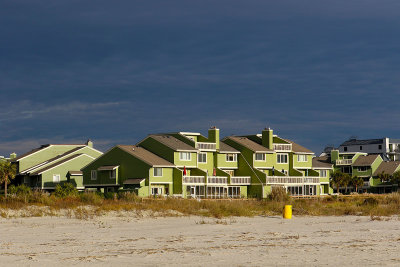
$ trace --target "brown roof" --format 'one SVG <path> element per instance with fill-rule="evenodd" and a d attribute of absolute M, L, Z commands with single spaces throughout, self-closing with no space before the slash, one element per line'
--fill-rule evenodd
<path fill-rule="evenodd" d="M 85 154 L 75 154 L 73 155 L 55 163 L 47 166 L 36 171 L 30 174 L 33 175 L 37 175 L 46 171 L 54 167 L 61 165 L 66 162 L 73 159 Z"/>
<path fill-rule="evenodd" d="M 238 143 L 254 152 L 264 152 L 268 153 L 269 152 L 273 152 L 273 151 L 251 140 L 246 137 L 232 136 L 230 136 L 226 138 L 229 139 L 230 139 Z"/>
<path fill-rule="evenodd" d="M 221 141 L 220 142 L 220 147 L 219 152 L 222 153 L 240 153 L 239 151 L 232 147 L 226 144 Z"/>
<path fill-rule="evenodd" d="M 83 172 L 81 171 L 69 171 L 68 173 L 71 175 L 83 175 Z"/>
<path fill-rule="evenodd" d="M 382 173 L 387 173 L 385 174 L 393 175 L 396 171 L 400 164 L 400 161 L 390 161 L 386 162 L 382 162 L 374 173 L 373 175 L 376 176 Z"/>
<path fill-rule="evenodd" d="M 314 152 L 294 142 L 290 140 L 281 138 L 282 139 L 292 144 L 292 150 L 293 152 L 304 153 L 310 153 L 314 154 Z"/>
<path fill-rule="evenodd" d="M 164 159 L 141 147 L 136 146 L 132 145 L 118 145 L 117 147 L 139 159 L 148 164 L 151 166 L 175 166 L 175 165 Z"/>
<path fill-rule="evenodd" d="M 333 165 L 330 161 L 328 156 L 325 156 L 321 157 L 314 157 L 312 160 L 312 167 L 315 168 L 332 168 L 333 166 Z"/>
<path fill-rule="evenodd" d="M 352 165 L 355 166 L 371 166 L 373 162 L 378 158 L 376 157 L 381 157 L 378 155 L 365 155 L 367 156 L 360 155 Z"/>
<path fill-rule="evenodd" d="M 196 152 L 199 151 L 195 148 L 172 136 L 170 135 L 149 135 L 149 137 L 159 142 L 176 151 L 191 151 Z"/>
<path fill-rule="evenodd" d="M 115 169 L 120 166 L 118 165 L 114 165 L 110 166 L 112 165 L 109 165 L 105 166 L 101 166 L 96 170 L 101 171 L 103 171 L 110 170 L 110 171 Z"/>
<path fill-rule="evenodd" d="M 144 180 L 146 179 L 144 178 L 130 178 L 132 179 L 127 179 L 122 183 L 125 185 L 138 185 Z"/>

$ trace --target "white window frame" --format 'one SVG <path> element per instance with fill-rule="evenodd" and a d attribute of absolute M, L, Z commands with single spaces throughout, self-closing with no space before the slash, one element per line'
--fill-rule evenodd
<path fill-rule="evenodd" d="M 60 178 L 61 178 L 60 174 L 53 174 L 53 183 L 60 183 Z"/>
<path fill-rule="evenodd" d="M 162 177 L 163 175 L 163 168 L 159 167 L 154 167 L 153 170 L 153 176 L 156 177 Z M 156 170 L 161 170 L 161 175 L 157 175 Z"/>
<path fill-rule="evenodd" d="M 308 158 L 307 155 L 303 154 L 299 154 L 298 156 L 297 154 L 297 161 L 300 162 L 308 162 Z"/>
<path fill-rule="evenodd" d="M 162 187 L 152 187 L 151 190 L 151 195 L 155 196 L 160 195 L 162 195 L 163 189 Z M 155 190 L 157 189 L 157 194 L 155 194 Z"/>
<path fill-rule="evenodd" d="M 327 170 L 320 170 L 320 177 L 327 177 Z"/>
<path fill-rule="evenodd" d="M 358 168 L 357 166 L 357 171 L 360 172 L 364 172 L 368 171 L 368 167 L 366 166 L 359 166 Z"/>
<path fill-rule="evenodd" d="M 237 154 L 233 153 L 227 153 L 226 156 L 226 162 L 237 162 Z M 232 158 L 233 160 L 228 159 L 232 156 Z"/>
<path fill-rule="evenodd" d="M 255 156 L 255 161 L 261 161 L 265 162 L 266 160 L 266 154 L 264 153 L 255 153 L 255 154 L 254 158 Z M 264 159 L 259 160 L 261 159 L 257 159 L 257 155 L 262 155 L 262 158 Z"/>
<path fill-rule="evenodd" d="M 116 169 L 114 169 L 110 171 L 110 179 L 116 179 Z"/>
<path fill-rule="evenodd" d="M 91 170 L 91 180 L 97 180 L 97 170 Z"/>
<path fill-rule="evenodd" d="M 197 156 L 198 159 L 198 163 L 202 163 L 203 164 L 207 163 L 207 153 L 201 152 L 199 152 Z M 205 161 L 200 161 L 199 159 L 202 157 L 200 156 L 204 156 L 205 154 Z"/>
<path fill-rule="evenodd" d="M 286 153 L 277 153 L 277 163 L 280 164 L 287 164 L 288 162 L 288 154 Z M 283 160 L 285 157 L 286 161 L 283 161 Z"/>
<path fill-rule="evenodd" d="M 179 155 L 180 161 L 191 161 L 191 153 L 189 152 L 179 152 Z M 185 157 L 183 156 L 184 154 L 185 156 Z"/>

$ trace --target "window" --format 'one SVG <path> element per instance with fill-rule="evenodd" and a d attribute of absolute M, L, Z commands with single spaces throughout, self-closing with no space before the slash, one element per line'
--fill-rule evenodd
<path fill-rule="evenodd" d="M 97 180 L 97 171 L 95 170 L 91 170 L 91 180 Z"/>
<path fill-rule="evenodd" d="M 320 170 L 320 177 L 327 177 L 327 170 Z"/>
<path fill-rule="evenodd" d="M 308 160 L 307 155 L 297 155 L 297 161 L 300 162 L 307 162 Z"/>
<path fill-rule="evenodd" d="M 282 163 L 280 164 L 287 163 L 288 163 L 288 154 L 277 154 L 277 163 Z"/>
<path fill-rule="evenodd" d="M 344 151 L 347 152 L 347 147 L 344 147 Z"/>
<path fill-rule="evenodd" d="M 158 195 L 162 195 L 162 187 L 153 187 L 151 190 L 152 195 L 156 196 Z"/>
<path fill-rule="evenodd" d="M 207 163 L 207 153 L 199 153 L 198 156 L 198 163 Z"/>
<path fill-rule="evenodd" d="M 255 160 L 258 161 L 265 161 L 265 154 L 261 153 L 256 153 L 255 156 Z"/>
<path fill-rule="evenodd" d="M 190 161 L 191 159 L 191 153 L 189 152 L 180 152 L 180 160 L 185 161 Z"/>
<path fill-rule="evenodd" d="M 360 146 L 360 150 L 362 150 L 362 148 L 364 147 Z"/>
<path fill-rule="evenodd" d="M 110 179 L 116 179 L 116 169 L 112 170 L 110 172 Z"/>
<path fill-rule="evenodd" d="M 29 176 L 24 176 L 24 184 L 29 184 Z"/>
<path fill-rule="evenodd" d="M 368 167 L 366 166 L 359 166 L 361 167 L 357 167 L 357 170 L 360 172 L 364 172 L 368 170 Z"/>
<path fill-rule="evenodd" d="M 53 174 L 53 183 L 59 183 L 60 181 L 60 174 Z"/>
<path fill-rule="evenodd" d="M 382 145 L 379 145 L 378 148 L 380 150 L 382 150 Z"/>
<path fill-rule="evenodd" d="M 237 154 L 226 154 L 226 161 L 229 162 L 237 162 Z M 264 155 L 263 153 L 262 155 Z"/>
<path fill-rule="evenodd" d="M 161 177 L 163 175 L 162 170 L 162 168 L 154 168 L 153 171 L 154 169 L 153 175 L 154 173 L 154 177 Z"/>

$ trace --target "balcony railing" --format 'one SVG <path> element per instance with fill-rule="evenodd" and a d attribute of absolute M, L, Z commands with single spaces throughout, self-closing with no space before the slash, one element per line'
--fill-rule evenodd
<path fill-rule="evenodd" d="M 336 160 L 336 165 L 350 165 L 354 162 L 353 161 L 352 159 L 338 159 L 340 160 Z"/>
<path fill-rule="evenodd" d="M 186 184 L 204 184 L 205 182 L 205 177 L 203 176 L 183 176 L 183 183 Z"/>
<path fill-rule="evenodd" d="M 227 184 L 227 177 L 214 176 L 211 176 L 207 177 L 207 184 Z"/>
<path fill-rule="evenodd" d="M 273 149 L 276 151 L 291 151 L 292 149 L 292 144 L 273 144 Z"/>
<path fill-rule="evenodd" d="M 247 185 L 251 183 L 251 177 L 247 176 L 232 176 L 231 179 L 231 184 L 240 185 Z"/>
<path fill-rule="evenodd" d="M 216 143 L 199 142 L 196 142 L 195 147 L 200 150 L 216 150 Z"/>
<path fill-rule="evenodd" d="M 302 184 L 306 183 L 319 184 L 320 182 L 320 178 L 318 177 L 312 177 L 292 176 L 267 176 L 266 182 L 268 183 L 266 184 Z"/>

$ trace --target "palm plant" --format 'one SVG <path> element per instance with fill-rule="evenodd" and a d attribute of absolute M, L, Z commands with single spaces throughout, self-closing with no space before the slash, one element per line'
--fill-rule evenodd
<path fill-rule="evenodd" d="M 16 166 L 7 161 L 5 162 L 1 162 L 0 165 L 0 183 L 4 183 L 5 193 L 5 198 L 7 198 L 7 186 L 10 181 L 15 178 L 16 174 Z"/>
<path fill-rule="evenodd" d="M 351 185 L 352 185 L 356 192 L 358 192 L 358 188 L 362 186 L 364 182 L 363 178 L 358 176 L 353 176 L 351 180 Z"/>

